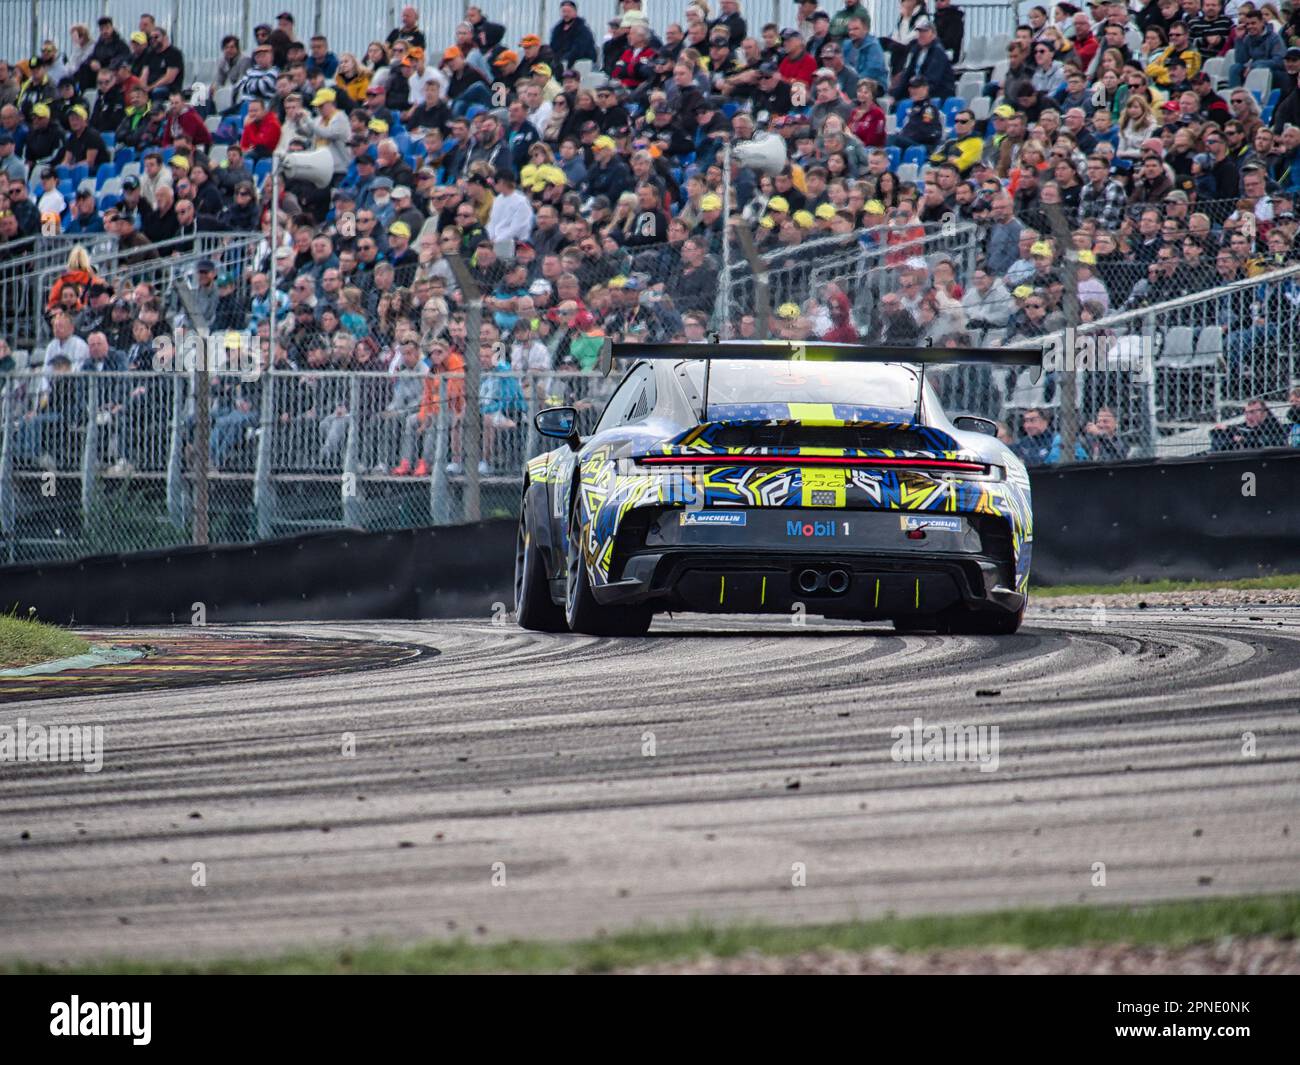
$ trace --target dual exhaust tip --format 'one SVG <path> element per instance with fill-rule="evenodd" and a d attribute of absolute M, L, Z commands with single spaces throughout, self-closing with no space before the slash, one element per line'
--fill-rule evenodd
<path fill-rule="evenodd" d="M 824 591 L 834 595 L 842 595 L 848 590 L 850 583 L 850 574 L 842 569 L 833 569 L 825 573 L 809 568 L 800 571 L 796 579 L 799 591 L 808 594 Z"/>

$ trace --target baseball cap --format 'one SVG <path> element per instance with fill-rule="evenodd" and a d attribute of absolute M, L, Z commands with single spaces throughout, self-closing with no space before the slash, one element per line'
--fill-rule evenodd
<path fill-rule="evenodd" d="M 592 145 L 593 148 L 598 150 L 615 148 L 615 142 L 609 136 L 601 135 L 595 139 Z"/>
<path fill-rule="evenodd" d="M 533 74 L 540 74 L 549 77 L 552 75 L 552 70 L 549 64 L 545 63 L 538 63 L 533 66 L 532 71 Z"/>
<path fill-rule="evenodd" d="M 823 203 L 818 205 L 814 212 L 815 217 L 819 219 L 826 220 L 834 218 L 836 214 L 835 208 L 829 203 Z"/>
<path fill-rule="evenodd" d="M 703 195 L 700 201 L 700 208 L 704 211 L 720 210 L 722 207 L 722 198 L 713 192 Z"/>
<path fill-rule="evenodd" d="M 885 207 L 882 201 L 874 199 L 867 201 L 864 205 L 864 211 L 869 214 L 880 215 L 885 214 Z"/>
<path fill-rule="evenodd" d="M 929 83 L 924 77 L 918 75 L 911 78 L 908 83 L 908 88 L 913 88 L 928 87 Z"/>
<path fill-rule="evenodd" d="M 800 314 L 800 310 L 797 304 L 789 302 L 780 305 L 777 311 L 777 317 L 784 320 L 793 320 L 798 318 Z"/>
<path fill-rule="evenodd" d="M 1011 117 L 1016 113 L 1014 108 L 1007 104 L 1002 104 L 995 108 L 993 112 L 993 116 L 1000 118 L 1007 118 Z"/>
<path fill-rule="evenodd" d="M 449 47 L 443 52 L 442 59 L 444 62 L 459 57 L 461 54 L 459 49 L 455 47 Z"/>
<path fill-rule="evenodd" d="M 392 191 L 393 187 L 393 183 L 392 179 L 386 176 L 380 176 L 371 181 L 370 189 L 380 189 Z"/>
<path fill-rule="evenodd" d="M 1284 59 L 1289 60 L 1295 60 L 1300 59 L 1300 47 L 1289 47 L 1284 54 Z"/>
<path fill-rule="evenodd" d="M 170 161 L 170 165 L 185 170 L 190 169 L 190 161 L 186 156 L 180 155 L 174 155 Z"/>
<path fill-rule="evenodd" d="M 125 189 L 137 189 L 141 186 L 138 178 L 133 175 L 130 175 L 123 179 L 122 186 Z"/>
<path fill-rule="evenodd" d="M 529 294 L 533 296 L 543 296 L 550 295 L 552 291 L 550 282 L 542 278 L 538 278 L 532 282 L 528 289 Z"/>
<path fill-rule="evenodd" d="M 7 144 L 14 144 L 14 139 L 12 134 L 6 131 L 0 131 L 0 145 Z"/>
<path fill-rule="evenodd" d="M 148 38 L 144 32 L 138 30 L 131 33 L 130 40 L 132 43 L 145 44 L 148 42 Z"/>
<path fill-rule="evenodd" d="M 1088 265 L 1095 265 L 1096 261 L 1096 257 L 1095 253 L 1087 249 L 1083 249 L 1078 252 L 1077 257 L 1079 262 Z"/>
<path fill-rule="evenodd" d="M 37 103 L 32 106 L 31 112 L 34 117 L 50 117 L 50 110 L 48 105 L 44 103 Z"/>
<path fill-rule="evenodd" d="M 1026 284 L 1015 287 L 1012 294 L 1015 299 L 1025 299 L 1033 294 L 1033 288 L 1029 285 Z"/>
<path fill-rule="evenodd" d="M 216 273 L 216 266 L 214 261 L 210 259 L 199 260 L 195 268 L 200 272 Z"/>
<path fill-rule="evenodd" d="M 540 37 L 535 34 L 528 34 L 521 38 L 520 45 L 524 47 L 538 46 L 542 43 Z"/>
<path fill-rule="evenodd" d="M 376 159 L 367 153 L 363 153 L 355 158 L 358 165 L 376 166 Z"/>
<path fill-rule="evenodd" d="M 813 227 L 815 223 L 814 216 L 806 210 L 799 210 L 794 213 L 793 218 L 794 222 L 801 228 L 807 229 Z"/>
<path fill-rule="evenodd" d="M 77 104 L 70 109 L 70 113 L 77 115 L 82 118 L 88 118 L 88 111 L 84 106 Z"/>
<path fill-rule="evenodd" d="M 337 99 L 335 90 L 326 87 L 318 90 L 313 96 L 311 102 L 312 106 L 317 107 L 327 102 L 333 102 Z"/>
<path fill-rule="evenodd" d="M 388 232 L 392 235 L 410 238 L 411 234 L 411 230 L 407 223 L 400 221 L 395 221 L 389 226 Z"/>
<path fill-rule="evenodd" d="M 392 191 L 392 197 L 395 199 L 410 198 L 413 194 L 410 188 L 404 185 L 395 185 Z"/>
<path fill-rule="evenodd" d="M 499 54 L 497 58 L 493 61 L 493 65 L 499 67 L 507 65 L 512 62 L 518 62 L 519 58 L 518 53 L 508 49 Z"/>
<path fill-rule="evenodd" d="M 921 17 L 913 25 L 914 30 L 933 29 L 934 25 L 928 17 Z"/>
<path fill-rule="evenodd" d="M 781 31 L 780 36 L 782 40 L 793 38 L 798 38 L 802 39 L 802 36 L 798 30 L 793 28 L 787 27 Z"/>
<path fill-rule="evenodd" d="M 1054 254 L 1051 245 L 1044 241 L 1039 241 L 1032 244 L 1030 252 L 1032 256 L 1046 256 L 1050 257 Z"/>
<path fill-rule="evenodd" d="M 767 206 L 769 211 L 788 213 L 790 209 L 788 201 L 782 196 L 778 195 L 772 197 L 768 202 Z"/>
<path fill-rule="evenodd" d="M 366 125 L 369 131 L 381 134 L 385 134 L 389 131 L 389 127 L 388 123 L 378 118 L 371 118 Z"/>

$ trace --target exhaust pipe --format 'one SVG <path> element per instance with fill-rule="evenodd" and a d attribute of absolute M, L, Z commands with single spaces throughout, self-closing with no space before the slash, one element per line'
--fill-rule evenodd
<path fill-rule="evenodd" d="M 810 569 L 805 569 L 798 574 L 797 581 L 799 589 L 805 593 L 811 593 L 816 591 L 821 587 L 823 578 L 816 570 Z"/>
<path fill-rule="evenodd" d="M 838 595 L 845 593 L 848 589 L 850 581 L 849 574 L 843 570 L 838 569 L 830 571 L 826 579 L 826 587 L 832 593 Z"/>

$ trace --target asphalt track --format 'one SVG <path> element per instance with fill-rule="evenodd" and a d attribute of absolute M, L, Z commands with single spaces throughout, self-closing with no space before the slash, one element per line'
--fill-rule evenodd
<path fill-rule="evenodd" d="M 1300 619 L 1296 608 L 1248 608 L 1036 612 L 1015 638 L 897 636 L 885 628 L 691 616 L 657 621 L 648 639 L 622 640 L 530 634 L 486 619 L 455 622 L 238 627 L 229 633 L 382 641 L 437 650 L 379 670 L 207 687 L 6 703 L 0 722 L 103 724 L 106 765 L 97 775 L 72 765 L 0 764 L 0 956 L 55 960 L 117 955 L 194 958 L 368 939 L 568 937 L 700 919 L 800 923 L 882 915 L 1290 891 L 1300 884 Z M 1000 768 L 893 760 L 891 728 L 923 722 L 999 726 Z M 147 630 L 141 642 L 165 643 L 168 630 Z M 206 886 L 193 886 L 194 862 L 204 862 Z M 1254 734 L 1255 755 L 1243 755 L 1243 734 Z M 355 736 L 355 755 L 343 755 L 344 733 Z M 801 862 L 807 886 L 792 884 Z"/>

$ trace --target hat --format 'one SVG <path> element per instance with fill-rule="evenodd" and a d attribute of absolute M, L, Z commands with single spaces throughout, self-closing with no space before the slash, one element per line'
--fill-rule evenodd
<path fill-rule="evenodd" d="M 1284 57 L 1285 60 L 1296 60 L 1300 59 L 1300 47 L 1291 47 L 1286 50 Z"/>
<path fill-rule="evenodd" d="M 788 213 L 790 209 L 788 201 L 782 196 L 778 195 L 772 197 L 768 202 L 767 207 L 769 211 L 777 212 Z"/>
<path fill-rule="evenodd" d="M 1043 256 L 1051 257 L 1053 254 L 1053 250 L 1050 244 L 1045 241 L 1039 241 L 1032 244 L 1030 251 L 1032 257 Z"/>
<path fill-rule="evenodd" d="M 58 175 L 56 171 L 53 167 L 46 166 L 40 171 L 40 180 L 58 180 Z"/>
<path fill-rule="evenodd" d="M 397 236 L 409 238 L 411 235 L 411 230 L 407 223 L 400 221 L 395 221 L 389 226 L 388 230 L 389 234 Z"/>
<path fill-rule="evenodd" d="M 210 259 L 203 259 L 198 262 L 196 266 L 197 271 L 204 272 L 215 273 L 216 269 L 216 265 L 214 261 Z"/>
<path fill-rule="evenodd" d="M 1202 167 L 1202 169 L 1213 167 L 1214 163 L 1213 157 L 1208 153 L 1203 152 L 1194 155 L 1192 162 Z"/>
<path fill-rule="evenodd" d="M 378 118 L 371 118 L 367 124 L 367 129 L 372 132 L 380 134 L 385 134 L 389 131 L 389 127 L 388 123 Z"/>
<path fill-rule="evenodd" d="M 815 223 L 813 215 L 806 210 L 799 210 L 794 213 L 793 218 L 794 222 L 801 228 L 808 229 L 813 227 Z"/>
<path fill-rule="evenodd" d="M 1091 266 L 1096 264 L 1096 257 L 1095 253 L 1087 249 L 1082 249 L 1077 254 L 1077 258 L 1080 263 Z"/>
<path fill-rule="evenodd" d="M 798 305 L 794 303 L 788 302 L 780 305 L 776 313 L 776 317 L 786 320 L 792 320 L 797 319 L 800 315 L 800 309 Z"/>
<path fill-rule="evenodd" d="M 77 115 L 82 118 L 88 118 L 88 111 L 84 106 L 77 104 L 70 109 L 70 113 Z"/>
<path fill-rule="evenodd" d="M 533 66 L 532 71 L 533 74 L 542 74 L 549 78 L 552 74 L 552 70 L 549 64 L 545 63 L 538 63 Z"/>
<path fill-rule="evenodd" d="M 89 187 L 83 187 L 78 190 L 75 197 L 78 199 L 86 197 L 94 199 L 95 195 L 94 190 Z"/>
<path fill-rule="evenodd" d="M 589 310 L 582 310 L 575 315 L 574 322 L 575 327 L 584 331 L 595 329 L 599 329 L 594 315 Z"/>
<path fill-rule="evenodd" d="M 33 117 L 50 117 L 50 109 L 48 105 L 42 102 L 38 102 L 32 106 L 31 113 Z"/>
<path fill-rule="evenodd" d="M 601 135 L 596 138 L 592 145 L 593 149 L 599 150 L 615 148 L 615 143 L 612 138 L 606 135 Z"/>
<path fill-rule="evenodd" d="M 623 275 L 616 275 L 607 282 L 607 287 L 613 289 L 622 289 L 627 283 L 627 278 Z"/>
<path fill-rule="evenodd" d="M 336 202 L 343 200 L 355 201 L 356 197 L 355 193 L 351 188 L 343 187 L 338 187 L 333 190 L 332 195 L 332 200 Z"/>
<path fill-rule="evenodd" d="M 648 20 L 643 13 L 634 11 L 625 13 L 618 22 L 621 28 L 629 28 L 639 25 L 648 25 Z"/>
<path fill-rule="evenodd" d="M 775 223 L 773 219 L 770 215 L 763 215 L 759 220 L 759 225 L 764 228 L 771 229 L 775 227 Z"/>
<path fill-rule="evenodd" d="M 714 193 L 707 193 L 701 197 L 700 204 L 700 210 L 707 211 L 720 210 L 723 206 L 721 197 Z"/>
<path fill-rule="evenodd" d="M 994 117 L 1006 119 L 1012 117 L 1016 112 L 1014 108 L 1007 104 L 1002 104 L 995 108 L 993 112 Z"/>
<path fill-rule="evenodd" d="M 370 186 L 371 190 L 380 189 L 392 191 L 393 183 L 392 179 L 386 176 L 379 176 L 372 181 Z"/>
<path fill-rule="evenodd" d="M 520 56 L 512 50 L 507 49 L 500 53 L 493 62 L 494 66 L 501 67 L 505 66 L 513 62 L 518 63 Z"/>
<path fill-rule="evenodd" d="M 130 38 L 131 43 L 144 44 L 148 42 L 147 35 L 143 32 L 138 30 L 131 33 Z"/>
<path fill-rule="evenodd" d="M 1179 104 L 1175 101 L 1169 100 L 1161 105 L 1161 109 L 1166 112 L 1175 113 L 1179 111 Z"/>
<path fill-rule="evenodd" d="M 830 220 L 836 216 L 836 209 L 829 203 L 822 203 L 815 208 L 814 214 L 816 218 L 824 220 Z"/>
<path fill-rule="evenodd" d="M 185 170 L 190 169 L 190 161 L 186 156 L 180 155 L 174 155 L 170 161 L 170 165 Z"/>
<path fill-rule="evenodd" d="M 14 144 L 14 139 L 12 134 L 6 131 L 0 131 L 0 145 L 9 144 Z"/>
<path fill-rule="evenodd" d="M 358 165 L 364 164 L 371 166 L 377 165 L 375 158 L 367 153 L 363 153 L 355 158 Z"/>
<path fill-rule="evenodd" d="M 442 56 L 442 61 L 445 62 L 461 56 L 461 51 L 455 46 L 446 48 Z"/>
<path fill-rule="evenodd" d="M 395 199 L 409 198 L 413 195 L 410 188 L 404 185 L 398 185 L 393 188 L 391 195 Z"/>
<path fill-rule="evenodd" d="M 793 38 L 798 38 L 802 39 L 802 36 L 797 29 L 787 27 L 781 31 L 780 36 L 782 40 Z"/>
<path fill-rule="evenodd" d="M 934 26 L 930 19 L 926 17 L 922 17 L 913 24 L 913 29 L 917 30 L 928 29 L 933 30 Z"/>
<path fill-rule="evenodd" d="M 1014 289 L 1012 294 L 1015 299 L 1025 299 L 1032 295 L 1033 291 L 1032 285 L 1022 284 Z"/>
<path fill-rule="evenodd" d="M 528 34 L 521 39 L 520 44 L 523 47 L 529 47 L 540 46 L 542 42 L 539 36 L 535 34 Z"/>
<path fill-rule="evenodd" d="M 576 79 L 580 80 L 581 74 L 578 70 L 571 68 L 563 71 L 562 75 L 562 79 L 567 80 L 572 79 Z"/>
<path fill-rule="evenodd" d="M 311 104 L 314 107 L 318 107 L 327 102 L 333 103 L 337 98 L 335 90 L 331 88 L 326 87 L 318 90 L 312 97 Z"/>
<path fill-rule="evenodd" d="M 528 289 L 529 295 L 536 296 L 548 296 L 552 293 L 551 283 L 542 278 L 538 278 L 531 283 Z"/>
<path fill-rule="evenodd" d="M 929 85 L 928 81 L 923 77 L 918 75 L 919 76 L 913 76 L 908 82 L 908 88 L 913 88 L 928 87 Z"/>
<path fill-rule="evenodd" d="M 123 179 L 122 184 L 123 189 L 137 189 L 140 187 L 140 183 L 137 177 L 133 175 L 129 175 Z"/>
<path fill-rule="evenodd" d="M 885 207 L 882 201 L 874 199 L 867 201 L 864 205 L 864 211 L 869 214 L 878 215 L 883 215 L 885 212 Z"/>
<path fill-rule="evenodd" d="M 770 77 L 779 74 L 779 63 L 769 61 L 761 64 L 759 68 L 760 76 L 765 77 Z"/>

